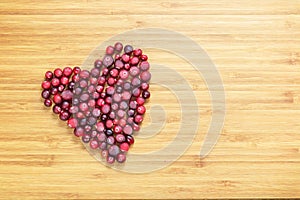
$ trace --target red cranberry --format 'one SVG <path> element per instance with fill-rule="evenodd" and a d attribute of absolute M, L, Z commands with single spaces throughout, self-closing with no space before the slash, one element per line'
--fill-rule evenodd
<path fill-rule="evenodd" d="M 75 83 L 74 82 L 70 82 L 68 85 L 68 89 L 72 91 L 73 91 L 74 87 L 75 87 Z"/>
<path fill-rule="evenodd" d="M 95 140 L 91 140 L 90 143 L 90 147 L 93 149 L 97 149 L 99 147 L 99 143 Z"/>
<path fill-rule="evenodd" d="M 120 143 L 124 142 L 126 139 L 124 135 L 122 134 L 117 134 L 116 137 L 116 141 Z"/>
<path fill-rule="evenodd" d="M 63 110 L 64 110 L 68 111 L 70 107 L 70 103 L 67 101 L 63 101 L 61 106 Z"/>
<path fill-rule="evenodd" d="M 122 99 L 125 100 L 129 100 L 131 97 L 131 93 L 127 91 L 124 91 L 122 94 Z"/>
<path fill-rule="evenodd" d="M 115 125 L 117 126 L 113 126 L 115 127 L 113 128 L 115 133 L 117 133 L 117 134 L 122 132 L 122 127 L 118 125 Z"/>
<path fill-rule="evenodd" d="M 139 88 L 135 88 L 132 92 L 133 96 L 135 97 L 139 97 L 141 93 L 141 90 Z"/>
<path fill-rule="evenodd" d="M 111 86 L 113 86 L 116 82 L 115 78 L 111 77 L 109 77 L 107 81 L 107 84 Z"/>
<path fill-rule="evenodd" d="M 69 78 L 64 76 L 63 77 L 62 76 L 60 80 L 61 84 L 66 85 L 69 83 Z"/>
<path fill-rule="evenodd" d="M 142 50 L 140 49 L 135 49 L 133 52 L 134 56 L 138 56 L 137 57 L 141 55 L 142 55 Z"/>
<path fill-rule="evenodd" d="M 141 123 L 143 120 L 143 116 L 141 115 L 136 115 L 134 118 L 135 123 Z"/>
<path fill-rule="evenodd" d="M 89 86 L 91 86 L 95 87 L 94 84 L 95 86 L 98 82 L 98 79 L 95 77 L 91 77 L 90 80 L 90 84 L 93 84 Z"/>
<path fill-rule="evenodd" d="M 80 76 L 77 74 L 76 74 L 72 76 L 72 81 L 76 83 L 80 80 Z"/>
<path fill-rule="evenodd" d="M 85 115 L 81 112 L 78 112 L 76 115 L 77 118 L 80 119 L 84 119 Z"/>
<path fill-rule="evenodd" d="M 42 88 L 45 89 L 49 89 L 51 87 L 51 83 L 48 81 L 43 81 L 41 85 Z"/>
<path fill-rule="evenodd" d="M 128 108 L 128 106 L 127 102 L 123 101 L 120 102 L 120 107 L 119 105 L 120 109 L 124 110 Z"/>
<path fill-rule="evenodd" d="M 114 60 L 112 57 L 113 56 L 107 55 L 105 57 L 104 55 L 103 61 L 102 61 L 104 66 L 107 67 L 109 67 L 113 64 Z"/>
<path fill-rule="evenodd" d="M 100 98 L 100 99 L 97 100 L 97 104 L 100 108 L 101 107 L 105 104 L 105 101 L 104 100 Z"/>
<path fill-rule="evenodd" d="M 126 140 L 130 145 L 134 144 L 134 140 L 133 136 L 129 135 L 126 135 Z"/>
<path fill-rule="evenodd" d="M 142 96 L 145 100 L 146 99 L 150 98 L 150 92 L 147 90 L 146 90 L 142 92 Z"/>
<path fill-rule="evenodd" d="M 59 86 L 60 84 L 60 80 L 57 78 L 53 78 L 51 82 L 52 86 L 55 87 Z M 43 89 L 48 89 L 46 88 L 45 88 Z"/>
<path fill-rule="evenodd" d="M 107 76 L 109 72 L 109 69 L 107 68 L 103 68 L 102 71 L 102 76 Z"/>
<path fill-rule="evenodd" d="M 59 78 L 63 75 L 63 71 L 59 68 L 58 68 L 54 70 L 54 73 L 55 77 Z"/>
<path fill-rule="evenodd" d="M 126 125 L 123 130 L 124 133 L 128 135 L 131 135 L 133 131 L 132 127 L 130 125 Z"/>
<path fill-rule="evenodd" d="M 98 141 L 102 142 L 106 141 L 106 135 L 104 133 L 100 133 L 96 136 L 98 140 Z"/>
<path fill-rule="evenodd" d="M 124 64 L 124 68 L 125 70 L 129 70 L 131 67 L 129 63 L 125 63 L 127 64 Z"/>
<path fill-rule="evenodd" d="M 126 155 L 123 153 L 119 153 L 116 158 L 117 162 L 120 163 L 124 163 L 126 160 Z"/>
<path fill-rule="evenodd" d="M 146 61 L 148 60 L 148 56 L 143 54 L 143 55 L 140 56 L 141 60 Z"/>
<path fill-rule="evenodd" d="M 126 142 L 124 142 L 120 144 L 120 147 L 121 151 L 126 151 L 126 153 L 129 149 L 129 144 Z"/>
<path fill-rule="evenodd" d="M 112 102 L 112 98 L 108 96 L 108 97 L 105 98 L 105 103 L 107 104 L 111 104 Z"/>
<path fill-rule="evenodd" d="M 73 72 L 72 68 L 68 67 L 65 67 L 63 70 L 63 75 L 67 77 L 70 77 L 71 76 Z"/>
<path fill-rule="evenodd" d="M 53 109 L 53 113 L 57 114 L 61 113 L 62 109 L 59 105 L 55 105 L 54 107 L 53 105 L 52 111 Z"/>
<path fill-rule="evenodd" d="M 61 92 L 65 89 L 65 86 L 63 85 L 59 85 L 58 87 L 58 91 Z"/>
<path fill-rule="evenodd" d="M 42 98 L 47 99 L 51 96 L 49 95 L 51 95 L 49 90 L 43 90 L 42 95 L 41 93 Z"/>
<path fill-rule="evenodd" d="M 116 43 L 115 43 L 114 47 L 117 52 L 121 52 L 123 48 L 123 47 L 122 43 L 118 42 Z"/>
<path fill-rule="evenodd" d="M 114 68 L 110 70 L 110 75 L 115 78 L 119 75 L 119 71 L 116 69 Z"/>
<path fill-rule="evenodd" d="M 98 122 L 96 125 L 96 127 L 97 131 L 102 132 L 103 132 L 105 128 L 103 122 Z"/>
<path fill-rule="evenodd" d="M 145 99 L 141 97 L 137 97 L 136 100 L 137 104 L 140 105 L 144 105 Z"/>
<path fill-rule="evenodd" d="M 139 78 L 138 77 L 134 77 L 131 82 L 132 85 L 137 87 L 140 86 L 141 82 Z"/>
<path fill-rule="evenodd" d="M 79 127 L 75 129 L 74 130 L 74 135 L 78 137 L 80 137 L 84 135 L 84 129 L 80 127 Z"/>
<path fill-rule="evenodd" d="M 115 90 L 113 86 L 108 86 L 105 91 L 106 91 L 106 94 L 109 95 L 113 95 Z"/>
<path fill-rule="evenodd" d="M 94 99 L 99 99 L 100 95 L 98 92 L 94 92 L 92 95 Z"/>
<path fill-rule="evenodd" d="M 138 106 L 137 109 L 137 113 L 141 114 L 142 115 L 146 112 L 146 108 L 143 106 Z"/>
<path fill-rule="evenodd" d="M 65 121 L 69 119 L 70 117 L 70 116 L 69 112 L 61 112 L 59 116 L 59 118 L 63 121 Z"/>
<path fill-rule="evenodd" d="M 140 126 L 138 124 L 134 123 L 133 124 L 133 130 L 135 131 L 139 131 L 140 130 Z"/>
<path fill-rule="evenodd" d="M 109 55 L 110 55 L 114 54 L 114 47 L 110 46 L 107 46 L 106 50 L 106 54 Z"/>
<path fill-rule="evenodd" d="M 103 92 L 104 87 L 101 85 L 97 85 L 96 87 L 96 91 L 99 93 Z"/>
<path fill-rule="evenodd" d="M 99 59 L 94 62 L 94 67 L 100 68 L 102 65 L 102 61 Z"/>
<path fill-rule="evenodd" d="M 130 45 L 126 45 L 124 48 L 124 52 L 127 54 L 131 54 L 133 50 L 133 47 Z"/>
<path fill-rule="evenodd" d="M 52 101 L 49 99 L 45 99 L 44 101 L 44 105 L 47 107 L 51 107 L 52 105 Z"/>
<path fill-rule="evenodd" d="M 139 62 L 139 58 L 137 57 L 132 57 L 130 60 L 130 64 L 133 65 L 137 65 Z"/>
<path fill-rule="evenodd" d="M 122 59 L 121 58 L 121 55 L 119 54 L 115 54 L 115 61 L 118 60 Z"/>
<path fill-rule="evenodd" d="M 51 71 L 47 71 L 45 74 L 45 78 L 48 80 L 51 80 L 53 77 L 53 73 Z"/>
<path fill-rule="evenodd" d="M 62 97 L 58 94 L 57 94 L 53 96 L 53 100 L 55 104 L 60 104 L 62 101 Z"/>
<path fill-rule="evenodd" d="M 114 103 L 115 102 L 120 102 L 121 100 L 121 95 L 117 93 L 116 92 L 113 96 Z"/>
<path fill-rule="evenodd" d="M 110 112 L 110 106 L 108 104 L 104 104 L 101 108 L 102 113 L 107 114 Z"/>
<path fill-rule="evenodd" d="M 68 126 L 72 128 L 76 128 L 78 124 L 78 123 L 77 119 L 73 118 L 70 118 L 68 121 Z"/>
<path fill-rule="evenodd" d="M 58 93 L 58 89 L 53 87 L 53 89 L 52 87 L 50 91 L 52 95 L 54 95 Z"/>
<path fill-rule="evenodd" d="M 81 69 L 78 67 L 74 67 L 73 69 L 73 73 L 76 75 L 80 73 Z"/>
<path fill-rule="evenodd" d="M 137 107 L 137 102 L 135 101 L 130 101 L 129 106 L 131 109 L 136 109 Z"/>

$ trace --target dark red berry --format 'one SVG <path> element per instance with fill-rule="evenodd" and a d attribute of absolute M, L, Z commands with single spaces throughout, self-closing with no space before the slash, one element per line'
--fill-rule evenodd
<path fill-rule="evenodd" d="M 52 101 L 49 99 L 45 99 L 44 101 L 44 105 L 47 107 L 51 107 L 52 105 Z"/>
<path fill-rule="evenodd" d="M 54 70 L 54 75 L 56 78 L 60 78 L 63 74 L 63 71 L 59 68 L 58 68 Z"/>
<path fill-rule="evenodd" d="M 53 73 L 51 71 L 47 71 L 45 74 L 45 78 L 48 80 L 51 80 L 53 77 Z"/>
<path fill-rule="evenodd" d="M 67 77 L 70 77 L 71 76 L 73 72 L 72 68 L 68 67 L 65 67 L 63 70 L 63 75 Z"/>
<path fill-rule="evenodd" d="M 43 81 L 41 85 L 42 88 L 45 89 L 50 89 L 51 85 L 52 84 L 48 81 Z"/>

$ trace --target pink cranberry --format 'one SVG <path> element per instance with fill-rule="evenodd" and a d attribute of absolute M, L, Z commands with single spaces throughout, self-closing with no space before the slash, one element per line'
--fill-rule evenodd
<path fill-rule="evenodd" d="M 126 160 L 126 155 L 123 153 L 119 153 L 116 158 L 117 162 L 120 163 L 124 163 Z"/>
<path fill-rule="evenodd" d="M 139 58 L 137 57 L 132 57 L 130 60 L 130 64 L 133 65 L 137 65 L 139 62 Z"/>
<path fill-rule="evenodd" d="M 142 71 L 146 71 L 149 70 L 150 66 L 148 62 L 146 61 L 144 61 L 140 63 L 140 68 Z"/>
<path fill-rule="evenodd" d="M 108 128 L 112 128 L 113 126 L 113 121 L 111 120 L 107 120 L 106 123 L 106 127 Z"/>
<path fill-rule="evenodd" d="M 66 90 L 62 92 L 61 97 L 65 100 L 71 100 L 73 96 L 73 94 L 70 90 Z"/>
<path fill-rule="evenodd" d="M 56 104 L 60 104 L 62 101 L 62 97 L 58 94 L 57 94 L 53 96 L 53 102 Z"/>
<path fill-rule="evenodd" d="M 127 70 L 129 70 L 131 67 L 129 63 L 125 63 L 124 65 L 124 69 Z"/>
<path fill-rule="evenodd" d="M 145 99 L 141 97 L 137 97 L 136 101 L 138 105 L 144 105 Z"/>
<path fill-rule="evenodd" d="M 96 127 L 96 128 L 99 132 L 103 132 L 105 128 L 103 122 L 97 122 Z"/>
<path fill-rule="evenodd" d="M 120 153 L 120 149 L 117 145 L 114 145 L 110 146 L 108 150 L 109 154 L 110 155 L 115 157 L 116 156 Z"/>
<path fill-rule="evenodd" d="M 113 56 L 107 55 L 105 57 L 104 55 L 103 61 L 102 61 L 104 66 L 107 67 L 109 67 L 113 64 L 114 60 L 112 57 Z"/>
<path fill-rule="evenodd" d="M 52 86 L 55 87 L 59 86 L 60 84 L 60 80 L 57 78 L 53 78 L 51 82 Z M 45 87 L 44 89 L 46 89 Z"/>
<path fill-rule="evenodd" d="M 148 82 L 151 78 L 151 73 L 147 71 L 145 71 L 141 73 L 140 76 L 141 80 L 144 82 Z"/>
<path fill-rule="evenodd" d="M 115 63 L 115 68 L 118 69 L 122 69 L 124 67 L 124 63 L 120 60 L 116 60 Z"/>
<path fill-rule="evenodd" d="M 149 84 L 145 82 L 142 83 L 140 88 L 143 90 L 148 90 L 149 88 Z"/>
<path fill-rule="evenodd" d="M 106 50 L 106 54 L 111 55 L 114 53 L 114 47 L 110 46 L 107 46 Z"/>
<path fill-rule="evenodd" d="M 110 70 L 110 75 L 115 78 L 119 75 L 119 71 L 116 69 L 114 68 Z"/>
<path fill-rule="evenodd" d="M 113 164 L 115 162 L 115 158 L 112 156 L 107 156 L 107 160 L 106 158 L 108 164 Z"/>
<path fill-rule="evenodd" d="M 127 79 L 129 75 L 128 71 L 124 70 L 121 70 L 119 76 L 120 74 L 120 78 L 123 79 Z"/>
<path fill-rule="evenodd" d="M 109 77 L 107 81 L 107 84 L 111 86 L 113 86 L 116 82 L 115 78 L 111 77 Z"/>
<path fill-rule="evenodd" d="M 130 125 L 126 125 L 123 130 L 124 133 L 128 135 L 131 135 L 133 131 L 132 127 Z"/>
<path fill-rule="evenodd" d="M 87 70 L 82 70 L 79 74 L 80 78 L 85 79 L 89 78 L 90 74 L 91 73 Z"/>
<path fill-rule="evenodd" d="M 62 76 L 60 80 L 61 84 L 66 85 L 69 83 L 69 78 L 64 76 L 63 77 Z"/>
<path fill-rule="evenodd" d="M 138 106 L 137 109 L 137 113 L 141 114 L 142 115 L 146 112 L 146 108 L 143 106 Z"/>
<path fill-rule="evenodd" d="M 79 127 L 75 129 L 74 130 L 74 135 L 78 137 L 80 137 L 84 135 L 84 129 L 80 127 Z"/>
<path fill-rule="evenodd" d="M 97 149 L 99 147 L 99 143 L 95 140 L 91 140 L 90 143 L 90 147 L 93 149 Z"/>
<path fill-rule="evenodd" d="M 122 43 L 118 42 L 116 44 L 115 42 L 114 48 L 115 46 L 115 50 L 118 52 L 121 52 L 123 48 L 123 47 Z"/>
<path fill-rule="evenodd" d="M 73 118 L 70 118 L 68 121 L 68 126 L 72 128 L 76 128 L 78 124 L 78 123 L 77 119 Z"/>
<path fill-rule="evenodd" d="M 132 67 L 131 67 L 129 71 L 131 76 L 136 76 L 140 74 L 140 71 L 138 67 L 134 66 Z"/>
<path fill-rule="evenodd" d="M 124 63 L 128 63 L 130 59 L 130 56 L 126 54 L 123 54 L 122 56 L 122 60 Z"/>
<path fill-rule="evenodd" d="M 105 149 L 101 151 L 101 155 L 103 158 L 107 158 L 108 156 L 108 150 Z"/>

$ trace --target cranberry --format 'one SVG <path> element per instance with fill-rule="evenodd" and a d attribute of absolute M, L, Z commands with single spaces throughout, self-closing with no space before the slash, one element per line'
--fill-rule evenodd
<path fill-rule="evenodd" d="M 133 124 L 133 130 L 135 131 L 139 131 L 140 130 L 140 126 L 138 124 L 134 123 Z"/>
<path fill-rule="evenodd" d="M 130 56 L 126 54 L 123 54 L 122 56 L 122 60 L 124 63 L 128 63 L 130 60 Z M 126 66 L 125 64 L 124 67 Z"/>
<path fill-rule="evenodd" d="M 149 88 L 149 84 L 144 82 L 142 83 L 140 88 L 143 90 L 148 90 Z"/>
<path fill-rule="evenodd" d="M 110 155 L 115 157 L 116 156 L 120 153 L 120 149 L 117 145 L 113 145 L 109 147 L 108 151 Z"/>
<path fill-rule="evenodd" d="M 52 111 L 53 109 L 53 113 L 57 114 L 61 113 L 62 109 L 59 105 L 55 105 L 54 107 L 53 105 Z"/>
<path fill-rule="evenodd" d="M 73 73 L 76 75 L 80 73 L 81 69 L 78 67 L 74 67 L 73 69 Z"/>
<path fill-rule="evenodd" d="M 125 82 L 123 86 L 124 90 L 130 90 L 131 88 L 131 83 L 129 82 Z"/>
<path fill-rule="evenodd" d="M 94 108 L 92 112 L 92 115 L 95 117 L 99 117 L 101 113 L 100 109 L 96 108 Z"/>
<path fill-rule="evenodd" d="M 101 108 L 102 113 L 106 114 L 110 112 L 110 106 L 108 104 L 104 104 Z"/>
<path fill-rule="evenodd" d="M 97 122 L 96 127 L 96 128 L 99 132 L 103 132 L 105 128 L 103 122 Z"/>
<path fill-rule="evenodd" d="M 112 111 L 113 110 L 117 110 L 119 107 L 118 103 L 113 103 L 111 106 Z"/>
<path fill-rule="evenodd" d="M 126 160 L 126 155 L 123 153 L 119 153 L 116 158 L 117 162 L 120 163 L 124 163 Z"/>
<path fill-rule="evenodd" d="M 135 123 L 140 123 L 144 120 L 143 119 L 142 115 L 136 115 L 134 118 Z"/>
<path fill-rule="evenodd" d="M 133 65 L 137 65 L 139 62 L 139 58 L 137 57 L 132 57 L 130 60 L 130 64 Z"/>
<path fill-rule="evenodd" d="M 114 68 L 110 70 L 110 75 L 115 78 L 119 75 L 119 71 L 116 69 Z"/>
<path fill-rule="evenodd" d="M 132 93 L 134 97 L 139 97 L 141 93 L 141 90 L 138 88 L 134 88 L 136 89 L 133 89 Z"/>
<path fill-rule="evenodd" d="M 57 94 L 53 96 L 53 102 L 56 104 L 60 104 L 62 101 L 62 97 L 58 94 Z"/>
<path fill-rule="evenodd" d="M 138 77 L 134 77 L 131 82 L 132 85 L 138 87 L 140 86 L 141 82 L 139 78 Z"/>
<path fill-rule="evenodd" d="M 71 106 L 69 110 L 70 113 L 74 114 L 78 113 L 79 109 L 78 106 Z"/>
<path fill-rule="evenodd" d="M 124 64 L 124 68 L 125 70 L 129 70 L 131 67 L 129 63 L 125 63 L 127 64 Z M 128 60 L 129 60 L 129 59 L 128 58 Z"/>
<path fill-rule="evenodd" d="M 68 85 L 68 89 L 72 91 L 73 91 L 73 90 L 75 86 L 75 84 L 72 80 Z"/>
<path fill-rule="evenodd" d="M 76 128 L 78 124 L 78 123 L 77 119 L 73 118 L 70 118 L 68 121 L 68 126 L 72 128 Z"/>
<path fill-rule="evenodd" d="M 52 87 L 50 91 L 52 95 L 54 95 L 58 93 L 58 89 L 54 87 L 53 88 Z"/>
<path fill-rule="evenodd" d="M 148 60 L 148 56 L 143 54 L 143 55 L 140 56 L 141 60 L 146 61 Z"/>
<path fill-rule="evenodd" d="M 124 133 L 128 135 L 131 135 L 133 131 L 132 127 L 130 125 L 126 125 L 123 130 Z"/>
<path fill-rule="evenodd" d="M 108 164 L 113 164 L 115 162 L 115 158 L 112 156 L 107 156 L 107 160 L 106 158 Z"/>
<path fill-rule="evenodd" d="M 106 127 L 110 129 L 111 128 L 113 127 L 113 121 L 111 120 L 107 120 L 105 124 L 106 124 Z"/>
<path fill-rule="evenodd" d="M 123 151 L 128 151 L 129 149 L 129 144 L 126 142 L 124 142 L 120 144 L 120 149 Z"/>
<path fill-rule="evenodd" d="M 112 136 L 113 135 L 113 131 L 111 129 L 107 129 L 105 132 L 107 136 Z"/>
<path fill-rule="evenodd" d="M 49 89 L 51 87 L 51 83 L 48 81 L 43 81 L 41 85 L 42 88 L 45 89 Z"/>
<path fill-rule="evenodd" d="M 149 70 L 150 66 L 148 62 L 146 61 L 142 61 L 140 64 L 140 68 L 142 71 L 146 71 Z"/>
<path fill-rule="evenodd" d="M 82 137 L 82 141 L 85 143 L 88 143 L 90 140 L 91 139 L 89 135 L 88 134 L 84 134 Z"/>
<path fill-rule="evenodd" d="M 106 141 L 106 135 L 103 133 L 101 133 L 96 136 L 98 140 L 98 141 L 102 142 Z"/>
<path fill-rule="evenodd" d="M 54 87 L 58 87 L 60 84 L 60 80 L 57 78 L 53 78 L 51 82 L 52 86 Z M 43 89 L 47 89 L 49 88 L 45 88 Z"/>
<path fill-rule="evenodd" d="M 76 83 L 80 80 L 80 76 L 77 74 L 72 76 L 72 81 Z"/>
<path fill-rule="evenodd" d="M 129 135 L 126 135 L 126 140 L 130 145 L 134 144 L 134 140 L 133 136 Z"/>
<path fill-rule="evenodd" d="M 90 143 L 90 147 L 93 149 L 97 149 L 99 147 L 99 143 L 95 140 L 91 140 Z"/>
<path fill-rule="evenodd" d="M 80 137 L 84 135 L 84 129 L 80 127 L 79 127 L 75 129 L 74 130 L 74 135 L 78 137 Z"/>
<path fill-rule="evenodd" d="M 112 102 L 112 98 L 108 96 L 108 97 L 105 98 L 105 103 L 107 104 L 111 104 Z"/>
<path fill-rule="evenodd" d="M 120 74 L 120 78 L 123 79 L 127 79 L 129 75 L 128 71 L 124 70 L 121 70 L 119 76 Z"/>
<path fill-rule="evenodd" d="M 58 87 L 58 91 L 61 92 L 65 89 L 65 86 L 63 85 L 59 85 Z"/>
<path fill-rule="evenodd" d="M 106 94 L 109 95 L 113 95 L 115 90 L 113 86 L 108 86 L 105 91 L 106 91 Z"/>
<path fill-rule="evenodd" d="M 80 100 L 83 102 L 87 101 L 89 98 L 89 94 L 85 93 L 80 96 Z"/>
<path fill-rule="evenodd" d="M 116 141 L 120 143 L 124 142 L 126 139 L 124 135 L 122 134 L 117 134 L 116 137 Z"/>
<path fill-rule="evenodd" d="M 127 54 L 131 54 L 133 50 L 133 47 L 130 45 L 126 45 L 124 48 L 124 52 Z"/>
<path fill-rule="evenodd" d="M 131 109 L 136 109 L 137 107 L 137 102 L 135 101 L 130 101 L 129 106 Z"/>
<path fill-rule="evenodd" d="M 150 98 L 150 92 L 147 90 L 146 90 L 142 92 L 142 96 L 145 100 L 146 99 Z"/>
<path fill-rule="evenodd" d="M 113 136 L 109 136 L 108 138 L 107 136 L 107 144 L 112 145 L 115 143 L 115 140 Z"/>
<path fill-rule="evenodd" d="M 138 106 L 137 109 L 137 113 L 141 114 L 142 115 L 146 112 L 146 108 L 143 106 Z"/>
<path fill-rule="evenodd" d="M 69 112 L 64 111 L 60 113 L 59 117 L 62 121 L 66 121 L 67 120 L 71 117 L 70 116 Z"/>
<path fill-rule="evenodd" d="M 111 119 L 115 119 L 116 115 L 115 116 L 115 112 L 111 111 L 113 112 L 110 112 L 109 116 Z"/>
<path fill-rule="evenodd" d="M 148 82 L 151 78 L 151 73 L 147 71 L 145 71 L 141 73 L 140 76 L 141 80 L 144 82 Z"/>
<path fill-rule="evenodd" d="M 97 100 L 96 104 L 100 107 L 102 107 L 105 103 L 105 101 L 104 100 L 100 98 L 100 99 Z"/>
<path fill-rule="evenodd" d="M 85 132 L 88 133 L 91 131 L 92 127 L 89 125 L 85 125 L 84 128 Z"/>
<path fill-rule="evenodd" d="M 42 98 L 47 99 L 51 96 L 49 95 L 51 95 L 49 90 L 43 90 L 42 95 L 41 93 Z"/>
<path fill-rule="evenodd" d="M 123 110 L 127 109 L 128 108 L 128 104 L 124 101 L 121 101 L 120 104 L 119 108 Z"/>
<path fill-rule="evenodd" d="M 63 71 L 59 68 L 58 68 L 54 70 L 54 74 L 56 78 L 60 78 L 63 74 Z"/>
<path fill-rule="evenodd" d="M 85 79 L 89 78 L 90 74 L 91 73 L 87 70 L 82 70 L 79 74 L 80 78 Z"/>
<path fill-rule="evenodd" d="M 116 82 L 115 78 L 111 77 L 109 77 L 107 81 L 107 84 L 111 86 L 113 86 Z"/>
<path fill-rule="evenodd" d="M 88 110 L 89 108 L 87 104 L 88 103 L 82 102 L 84 103 L 80 103 L 79 106 L 80 110 L 84 112 Z"/>
<path fill-rule="evenodd" d="M 107 148 L 107 143 L 105 142 L 101 142 L 99 146 L 99 148 L 103 150 L 104 152 L 105 150 L 108 156 L 108 151 L 106 150 Z"/>
<path fill-rule="evenodd" d="M 91 135 L 92 138 L 95 138 L 97 136 L 98 132 L 95 130 L 93 130 L 90 135 Z"/>
<path fill-rule="evenodd" d="M 72 68 L 68 67 L 65 67 L 63 70 L 63 75 L 67 77 L 70 77 L 71 76 L 73 72 Z"/>
<path fill-rule="evenodd" d="M 107 56 L 108 55 L 112 55 L 114 52 L 114 47 L 110 46 L 107 46 L 106 51 Z"/>
<path fill-rule="evenodd" d="M 113 64 L 114 60 L 112 57 L 113 56 L 107 55 L 105 56 L 104 56 L 103 60 L 103 64 L 105 67 L 109 67 Z"/>
<path fill-rule="evenodd" d="M 119 118 L 123 118 L 125 114 L 125 111 L 123 110 L 119 110 L 117 111 L 117 115 Z"/>
<path fill-rule="evenodd" d="M 62 76 L 60 80 L 61 84 L 66 85 L 69 83 L 69 78 L 64 76 L 63 77 Z"/>
<path fill-rule="evenodd" d="M 136 100 L 137 104 L 140 105 L 144 105 L 145 99 L 142 97 L 137 97 Z"/>
<path fill-rule="evenodd" d="M 95 125 L 97 121 L 98 120 L 94 117 L 89 117 L 87 121 L 88 124 L 91 125 Z"/>
<path fill-rule="evenodd" d="M 121 95 L 117 93 L 116 92 L 113 96 L 114 103 L 115 102 L 120 102 L 121 100 Z"/>
<path fill-rule="evenodd" d="M 135 112 L 135 110 L 134 109 L 130 109 L 127 111 L 127 115 L 130 117 L 134 116 Z"/>
<path fill-rule="evenodd" d="M 115 68 L 118 69 L 122 69 L 124 67 L 124 63 L 120 60 L 116 60 L 115 63 Z"/>
<path fill-rule="evenodd" d="M 115 43 L 114 47 L 117 52 L 121 52 L 123 48 L 123 47 L 122 43 L 118 42 L 116 43 Z"/>
<path fill-rule="evenodd" d="M 125 100 L 129 100 L 131 97 L 131 93 L 127 91 L 124 91 L 122 94 L 122 99 Z"/>
<path fill-rule="evenodd" d="M 98 61 L 97 59 L 94 63 L 94 67 L 100 68 L 102 65 L 102 61 L 98 59 Z"/>
<path fill-rule="evenodd" d="M 122 127 L 118 125 L 116 125 L 116 127 L 115 125 L 113 129 L 116 134 L 117 132 L 117 134 L 122 132 Z"/>
<path fill-rule="evenodd" d="M 126 121 L 125 118 L 123 118 L 119 120 L 119 124 L 122 128 L 126 125 Z"/>
<path fill-rule="evenodd" d="M 141 55 L 142 55 L 142 50 L 140 49 L 135 49 L 133 52 L 134 56 L 138 56 L 137 57 Z"/>
<path fill-rule="evenodd" d="M 109 69 L 107 68 L 103 68 L 102 71 L 102 76 L 107 76 L 109 72 Z"/>
<path fill-rule="evenodd" d="M 71 100 L 73 96 L 73 94 L 70 90 L 66 90 L 62 92 L 61 97 L 65 100 Z"/>
<path fill-rule="evenodd" d="M 45 78 L 48 80 L 51 80 L 53 77 L 53 73 L 51 71 L 47 71 L 45 74 Z"/>
<path fill-rule="evenodd" d="M 63 101 L 61 106 L 63 110 L 68 111 L 70 107 L 70 103 L 67 101 Z"/>
<path fill-rule="evenodd" d="M 103 121 L 106 121 L 108 118 L 109 117 L 105 114 L 102 114 L 100 119 Z"/>
<path fill-rule="evenodd" d="M 82 88 L 86 88 L 88 84 L 89 83 L 85 80 L 82 80 L 79 82 L 79 86 Z"/>
<path fill-rule="evenodd" d="M 138 67 L 134 66 L 132 67 L 131 67 L 129 71 L 131 76 L 136 76 L 140 74 L 140 71 Z"/>
<path fill-rule="evenodd" d="M 44 101 L 44 105 L 47 107 L 51 107 L 52 105 L 52 101 L 49 99 L 45 99 Z"/>

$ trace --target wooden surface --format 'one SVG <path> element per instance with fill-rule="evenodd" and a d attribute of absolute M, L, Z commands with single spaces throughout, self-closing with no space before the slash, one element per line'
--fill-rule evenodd
<path fill-rule="evenodd" d="M 80 0 L 74 1 L 0 0 L 0 187 L 0 199 L 81 198 L 213 198 L 270 197 L 300 197 L 300 123 L 300 1 L 272 0 L 262 0 L 245 1 L 241 0 L 221 1 L 214 0 L 160 1 L 103 1 Z M 198 155 L 211 118 L 211 101 L 203 79 L 195 73 L 184 73 L 192 67 L 186 63 L 179 66 L 175 56 L 166 53 L 156 54 L 150 51 L 151 60 L 172 66 L 183 74 L 194 89 L 200 109 L 201 121 L 197 135 L 193 143 L 186 153 L 170 166 L 156 172 L 140 175 L 135 175 L 116 171 L 105 167 L 92 158 L 78 140 L 73 137 L 70 130 L 42 105 L 40 97 L 40 84 L 44 72 L 57 66 L 80 65 L 92 49 L 115 34 L 128 30 L 147 27 L 157 27 L 170 29 L 184 34 L 199 43 L 207 52 L 218 68 L 223 80 L 226 94 L 226 119 L 220 139 L 208 157 L 200 160 Z M 150 143 L 141 139 L 136 141 L 133 152 L 141 152 L 155 149 L 172 139 L 172 135 L 179 123 L 176 111 L 177 105 L 173 100 L 168 110 L 168 125 L 162 134 L 153 139 Z M 154 86 L 152 102 L 167 104 Z"/>

